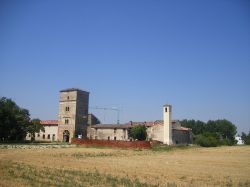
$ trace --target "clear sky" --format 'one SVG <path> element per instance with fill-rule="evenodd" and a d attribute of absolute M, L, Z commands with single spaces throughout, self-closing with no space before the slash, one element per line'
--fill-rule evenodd
<path fill-rule="evenodd" d="M 238 128 L 238 132 L 250 131 L 250 0 L 206 0 L 202 1 L 170 0 L 88 0 L 0 0 L 0 96 L 11 98 L 20 106 L 29 110 L 32 118 L 37 117 L 41 119 L 57 119 L 58 109 L 59 91 L 66 88 L 75 87 L 90 91 L 90 106 L 109 107 L 119 107 L 121 111 L 121 122 L 154 120 L 162 119 L 162 106 L 167 103 L 173 105 L 173 119 L 215 120 L 224 118 L 233 122 Z M 116 122 L 115 112 L 90 109 L 104 122 Z"/>

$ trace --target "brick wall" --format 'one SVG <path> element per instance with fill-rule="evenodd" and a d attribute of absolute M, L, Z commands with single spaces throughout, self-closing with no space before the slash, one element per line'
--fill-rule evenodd
<path fill-rule="evenodd" d="M 150 142 L 148 141 L 132 141 L 112 140 L 96 140 L 84 139 L 72 138 L 71 141 L 72 143 L 76 143 L 86 145 L 91 145 L 108 146 L 116 147 L 133 148 L 150 148 L 151 146 Z"/>

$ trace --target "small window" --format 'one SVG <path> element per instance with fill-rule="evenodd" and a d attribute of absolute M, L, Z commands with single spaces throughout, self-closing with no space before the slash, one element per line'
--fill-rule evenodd
<path fill-rule="evenodd" d="M 165 110 L 166 113 L 168 111 L 166 107 Z"/>
<path fill-rule="evenodd" d="M 115 128 L 114 128 L 114 132 L 115 134 L 117 129 Z"/>
<path fill-rule="evenodd" d="M 69 107 L 65 107 L 65 111 L 69 111 Z"/>
<path fill-rule="evenodd" d="M 50 139 L 50 134 L 48 134 L 47 137 L 47 139 Z"/>
<path fill-rule="evenodd" d="M 108 140 L 110 140 L 110 136 L 108 136 Z"/>
<path fill-rule="evenodd" d="M 114 137 L 114 140 L 116 140 L 116 137 Z"/>
<path fill-rule="evenodd" d="M 45 134 L 43 134 L 43 139 L 45 139 Z"/>
<path fill-rule="evenodd" d="M 69 96 L 67 96 L 68 101 L 69 100 Z"/>
<path fill-rule="evenodd" d="M 65 124 L 69 124 L 69 119 L 65 119 Z"/>
<path fill-rule="evenodd" d="M 31 137 L 31 134 L 29 134 L 28 137 Z"/>
<path fill-rule="evenodd" d="M 40 133 L 39 134 L 38 132 L 37 137 L 40 137 Z"/>

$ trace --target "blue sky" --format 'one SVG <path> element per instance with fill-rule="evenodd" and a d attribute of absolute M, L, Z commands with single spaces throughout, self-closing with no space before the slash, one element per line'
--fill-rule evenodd
<path fill-rule="evenodd" d="M 238 126 L 238 132 L 250 131 L 250 2 L 246 0 L 173 1 L 149 0 L 100 1 L 28 0 L 0 0 L 0 96 L 12 98 L 19 105 L 30 110 L 31 117 L 37 117 L 41 119 L 57 119 L 59 90 L 72 87 L 76 87 L 90 92 L 90 106 L 109 107 L 119 107 L 121 111 L 121 122 L 134 121 L 141 121 L 162 119 L 162 106 L 167 103 L 173 105 L 173 119 L 193 119 L 206 121 L 226 118 Z M 90 109 L 104 122 L 116 122 L 116 112 Z"/>

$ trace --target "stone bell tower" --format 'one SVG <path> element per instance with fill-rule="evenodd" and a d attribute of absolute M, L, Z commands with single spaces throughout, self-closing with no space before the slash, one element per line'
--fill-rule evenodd
<path fill-rule="evenodd" d="M 163 143 L 168 145 L 172 145 L 173 144 L 172 139 L 172 122 L 171 124 L 172 118 L 171 120 L 172 116 L 172 106 L 170 105 L 164 105 L 163 108 L 163 118 L 164 124 L 163 122 L 164 126 L 164 134 Z"/>
<path fill-rule="evenodd" d="M 87 136 L 87 120 L 88 116 L 89 96 L 89 92 L 84 91 L 76 88 L 71 88 L 69 89 L 61 90 L 60 93 L 59 109 L 58 124 L 58 139 L 59 141 L 70 142 L 71 138 L 78 137 L 79 135 L 83 138 Z"/>

